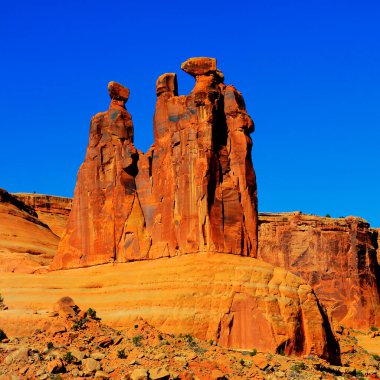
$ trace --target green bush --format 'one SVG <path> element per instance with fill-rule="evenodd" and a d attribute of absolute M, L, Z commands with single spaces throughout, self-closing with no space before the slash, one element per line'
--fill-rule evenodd
<path fill-rule="evenodd" d="M 143 337 L 140 335 L 136 335 L 138 336 L 134 336 L 132 340 L 134 345 L 136 346 L 140 346 L 141 345 L 141 341 Z"/>
<path fill-rule="evenodd" d="M 69 364 L 75 361 L 76 359 L 72 354 L 71 352 L 66 352 L 66 353 L 63 358 L 63 360 Z"/>
<path fill-rule="evenodd" d="M 372 332 L 375 332 L 379 330 L 378 327 L 374 326 L 371 326 L 370 329 Z"/>
<path fill-rule="evenodd" d="M 86 313 L 89 318 L 93 319 L 97 319 L 96 312 L 94 309 L 90 308 L 89 308 Z"/>
<path fill-rule="evenodd" d="M 298 373 L 302 371 L 302 370 L 306 370 L 307 368 L 307 367 L 304 362 L 298 362 L 300 363 L 295 363 L 295 364 L 291 366 L 291 370 L 292 370 Z"/>
<path fill-rule="evenodd" d="M 374 354 L 372 355 L 373 359 L 375 359 L 376 361 L 380 361 L 380 356 L 376 354 Z"/>
<path fill-rule="evenodd" d="M 251 356 L 255 356 L 257 353 L 257 349 L 254 348 L 250 353 L 249 355 Z"/>
<path fill-rule="evenodd" d="M 84 329 L 85 325 L 85 324 L 87 321 L 87 319 L 85 318 L 81 319 L 74 320 L 74 322 L 73 327 L 72 325 L 73 330 L 79 330 Z"/>
<path fill-rule="evenodd" d="M 52 342 L 48 342 L 47 345 L 47 347 L 49 350 L 54 348 L 54 344 Z"/>
<path fill-rule="evenodd" d="M 117 353 L 117 357 L 121 359 L 126 359 L 127 357 L 126 353 L 125 352 L 125 347 L 124 349 L 118 350 Z"/>
<path fill-rule="evenodd" d="M 243 367 L 245 363 L 245 362 L 242 358 L 240 361 L 240 363 Z"/>

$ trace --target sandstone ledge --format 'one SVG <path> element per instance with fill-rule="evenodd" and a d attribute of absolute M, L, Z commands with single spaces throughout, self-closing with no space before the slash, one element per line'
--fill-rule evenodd
<path fill-rule="evenodd" d="M 293 355 L 312 354 L 331 359 L 337 356 L 336 342 L 328 330 L 328 324 L 324 320 L 317 300 L 311 288 L 298 277 L 283 269 L 274 267 L 259 260 L 224 254 L 194 254 L 172 258 L 122 264 L 113 264 L 54 272 L 31 276 L 7 273 L 0 279 L 0 287 L 10 311 L 0 313 L 0 324 L 9 335 L 29 334 L 28 329 L 36 329 L 36 324 L 20 324 L 20 320 L 40 320 L 48 323 L 48 312 L 55 300 L 68 294 L 85 308 L 91 307 L 96 309 L 105 322 L 114 326 L 121 327 L 141 317 L 164 332 L 190 334 L 202 339 L 211 339 L 226 347 L 245 349 L 255 348 L 273 352 L 281 350 Z M 40 315 L 31 314 L 35 309 Z"/>

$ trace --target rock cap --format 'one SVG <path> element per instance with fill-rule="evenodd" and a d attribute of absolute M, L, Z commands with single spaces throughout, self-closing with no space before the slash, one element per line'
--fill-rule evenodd
<path fill-rule="evenodd" d="M 205 75 L 209 74 L 216 73 L 217 69 L 217 62 L 215 58 L 201 57 L 194 57 L 187 60 L 181 65 L 181 69 L 187 73 L 193 76 L 201 75 Z"/>
<path fill-rule="evenodd" d="M 175 73 L 166 73 L 158 77 L 156 84 L 156 92 L 157 96 L 158 96 L 163 93 L 169 92 L 176 96 L 178 95 L 178 90 L 177 77 Z"/>
<path fill-rule="evenodd" d="M 130 90 L 124 86 L 116 82 L 112 81 L 108 83 L 108 88 L 109 96 L 110 96 L 112 100 L 116 100 L 126 102 L 128 99 L 130 94 Z"/>

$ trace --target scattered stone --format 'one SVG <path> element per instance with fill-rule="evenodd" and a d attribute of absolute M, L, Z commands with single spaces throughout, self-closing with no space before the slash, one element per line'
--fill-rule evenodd
<path fill-rule="evenodd" d="M 218 369 L 214 369 L 213 371 L 212 369 L 211 378 L 213 380 L 225 380 L 226 378 L 223 372 L 222 372 Z"/>
<path fill-rule="evenodd" d="M 71 297 L 66 296 L 58 300 L 54 306 L 54 311 L 59 313 L 58 314 L 64 317 L 68 315 L 72 316 L 73 318 L 76 314 L 76 309 L 77 307 L 74 301 Z"/>
<path fill-rule="evenodd" d="M 110 377 L 111 376 L 107 373 L 103 371 L 97 371 L 95 374 L 95 378 L 104 379 L 109 379 Z"/>
<path fill-rule="evenodd" d="M 148 380 L 148 373 L 147 369 L 142 368 L 140 369 L 134 369 L 132 373 L 130 375 L 130 379 L 133 380 Z"/>
<path fill-rule="evenodd" d="M 262 353 L 259 353 L 251 358 L 253 362 L 256 366 L 257 367 L 262 370 L 265 370 L 269 365 L 267 357 Z"/>
<path fill-rule="evenodd" d="M 111 345 L 112 343 L 113 345 L 113 339 L 110 337 L 103 337 L 98 340 L 97 341 L 99 347 L 105 348 Z"/>
<path fill-rule="evenodd" d="M 169 380 L 170 376 L 170 373 L 164 368 L 160 367 L 161 368 L 154 368 L 150 370 L 149 371 L 149 379 L 154 380 Z"/>
<path fill-rule="evenodd" d="M 106 355 L 100 352 L 95 352 L 91 353 L 90 357 L 98 361 L 99 361 L 105 358 Z"/>
<path fill-rule="evenodd" d="M 66 327 L 62 324 L 56 324 L 52 325 L 49 331 L 50 333 L 53 337 L 58 334 L 63 333 L 67 331 Z"/>
<path fill-rule="evenodd" d="M 65 367 L 61 359 L 55 359 L 48 363 L 46 368 L 48 373 L 53 374 L 61 373 L 64 372 L 65 368 Z"/>
<path fill-rule="evenodd" d="M 101 369 L 101 366 L 99 362 L 92 358 L 82 359 L 82 368 L 83 372 L 85 375 L 89 375 Z"/>

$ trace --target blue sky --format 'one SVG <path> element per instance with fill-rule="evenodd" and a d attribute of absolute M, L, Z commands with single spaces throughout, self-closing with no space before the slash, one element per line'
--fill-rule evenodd
<path fill-rule="evenodd" d="M 192 91 L 193 79 L 180 70 L 180 63 L 193 56 L 215 56 L 228 84 L 234 84 L 244 95 L 248 111 L 255 122 L 253 160 L 257 175 L 260 211 L 294 211 L 335 216 L 357 215 L 365 218 L 374 226 L 380 227 L 380 70 L 380 1 L 358 1 L 342 0 L 186 1 L 24 1 L 3 2 L 0 17 L 1 79 L 0 106 L 1 115 L 0 162 L 0 186 L 12 192 L 33 192 L 72 196 L 77 172 L 85 153 L 91 116 L 108 108 L 109 100 L 106 87 L 110 80 L 119 81 L 131 89 L 131 96 L 127 106 L 133 117 L 135 128 L 135 145 L 145 152 L 153 142 L 152 121 L 155 99 L 155 80 L 163 72 L 177 72 L 181 95 Z"/>

